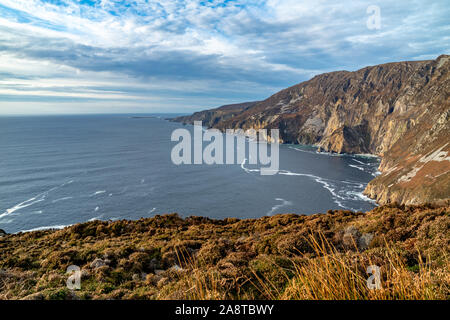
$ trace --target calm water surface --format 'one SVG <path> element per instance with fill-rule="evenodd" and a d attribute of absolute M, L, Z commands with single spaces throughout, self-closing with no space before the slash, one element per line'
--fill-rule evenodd
<path fill-rule="evenodd" d="M 90 115 L 79 116 L 0 117 L 0 228 L 10 232 L 62 227 L 71 224 L 97 219 L 101 220 L 148 217 L 158 214 L 176 212 L 183 216 L 196 215 L 218 218 L 232 217 L 243 218 L 253 218 L 280 213 L 297 213 L 310 214 L 335 209 L 367 210 L 374 207 L 374 202 L 361 195 L 365 185 L 375 176 L 379 160 L 373 157 L 353 156 L 341 156 L 317 153 L 314 148 L 289 145 L 280 146 L 280 173 L 273 176 L 262 176 L 249 165 L 173 165 L 170 158 L 171 149 L 176 143 L 170 141 L 171 131 L 184 126 L 164 120 L 169 115 L 158 115 L 154 118 L 137 119 L 127 115 Z"/>

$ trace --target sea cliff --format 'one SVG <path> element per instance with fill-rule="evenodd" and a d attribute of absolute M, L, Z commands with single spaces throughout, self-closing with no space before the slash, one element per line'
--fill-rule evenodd
<path fill-rule="evenodd" d="M 203 121 L 206 126 L 223 130 L 228 129 L 280 129 L 281 142 L 316 145 L 320 151 L 343 153 L 368 153 L 383 157 L 380 166 L 381 175 L 369 183 L 364 193 L 382 204 L 397 202 L 401 204 L 440 203 L 448 203 L 450 196 L 450 79 L 449 75 L 450 63 L 450 56 L 443 55 L 434 60 L 398 62 L 368 67 L 353 72 L 341 71 L 322 74 L 302 83 L 283 90 L 262 101 L 240 104 L 199 112 L 189 116 L 175 118 L 174 121 L 189 123 L 198 120 Z"/>

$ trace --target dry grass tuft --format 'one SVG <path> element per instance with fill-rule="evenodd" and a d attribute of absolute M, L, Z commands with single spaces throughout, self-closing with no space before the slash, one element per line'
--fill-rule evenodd
<path fill-rule="evenodd" d="M 244 220 L 233 219 L 215 220 L 202 217 L 181 218 L 175 214 L 166 215 L 134 221 L 96 221 L 80 224 L 62 229 L 0 236 L 0 299 L 450 299 L 449 259 L 450 249 L 450 207 L 424 206 L 402 207 L 391 205 L 376 208 L 367 213 L 338 210 L 310 216 L 288 214 Z M 66 268 L 71 265 L 78 265 L 82 271 L 81 290 L 71 291 L 66 288 Z M 380 289 L 372 290 L 367 287 L 367 268 L 373 265 L 380 267 Z"/>

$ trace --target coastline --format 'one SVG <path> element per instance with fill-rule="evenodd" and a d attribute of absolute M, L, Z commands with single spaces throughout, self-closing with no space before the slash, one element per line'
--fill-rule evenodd
<path fill-rule="evenodd" d="M 433 60 L 395 62 L 366 67 L 355 71 L 339 71 L 324 73 L 275 93 L 265 100 L 247 104 L 226 105 L 213 109 L 196 112 L 189 116 L 182 116 L 171 120 L 184 123 L 202 121 L 207 126 L 224 131 L 228 129 L 280 129 L 280 142 L 316 145 L 319 150 L 352 154 L 375 154 L 381 157 L 379 169 L 381 173 L 366 186 L 365 194 L 380 204 L 397 203 L 408 205 L 417 205 L 423 203 L 445 203 L 449 201 L 450 180 L 449 107 L 447 93 L 449 85 L 448 78 L 450 58 L 444 54 Z"/>
<path fill-rule="evenodd" d="M 370 158 L 379 160 L 377 171 L 373 174 L 374 178 L 365 185 L 365 189 L 362 191 L 361 196 L 369 200 L 374 202 L 377 206 L 388 204 L 388 202 L 380 203 L 377 195 L 372 192 L 369 192 L 367 188 L 372 181 L 383 173 L 379 169 L 380 168 L 383 157 L 380 155 L 368 153 L 339 153 L 332 151 L 324 151 L 319 145 L 315 144 L 304 144 L 287 142 L 281 141 L 280 145 L 296 150 L 303 152 L 310 152 L 316 154 L 320 154 L 330 156 L 336 156 L 343 157 L 345 156 L 359 158 L 357 157 L 366 158 Z M 179 119 L 183 119 L 187 117 L 193 117 L 192 116 L 186 116 L 170 118 L 166 118 L 167 121 L 180 123 L 185 126 L 189 126 L 193 127 L 193 124 Z M 253 141 L 254 139 L 245 134 L 243 134 L 244 130 L 239 128 L 233 135 L 237 135 L 244 136 L 249 141 Z M 217 129 L 217 128 L 206 126 L 208 125 L 202 125 L 203 132 L 209 129 Z M 312 150 L 302 150 L 301 147 L 306 147 Z M 219 128 L 219 130 L 225 135 L 227 134 Z M 296 148 L 295 146 L 299 146 L 301 148 Z"/>
<path fill-rule="evenodd" d="M 149 177 L 155 173 L 146 167 L 147 161 L 142 161 L 136 168 L 125 166 L 130 173 L 130 179 L 111 179 L 105 172 L 110 172 L 115 177 L 113 167 L 122 165 L 122 149 L 125 160 L 136 157 L 128 151 L 128 138 L 122 138 L 126 141 L 118 145 L 118 150 L 113 150 L 113 157 L 104 157 L 97 146 L 90 143 L 89 150 L 80 150 L 80 156 L 74 148 L 67 156 L 68 160 L 57 162 L 55 171 L 47 170 L 36 173 L 40 180 L 29 180 L 30 175 L 18 176 L 7 173 L 7 182 L 18 185 L 14 188 L 3 189 L 3 205 L 0 212 L 0 228 L 4 228 L 9 233 L 61 226 L 88 221 L 95 218 L 106 220 L 118 217 L 133 219 L 171 212 L 209 216 L 210 207 L 207 201 L 198 206 L 189 207 L 189 200 L 174 201 L 175 205 L 160 192 L 156 194 L 153 188 L 163 188 L 164 182 L 152 181 Z M 267 179 L 268 183 L 261 184 L 256 193 L 252 183 L 257 179 L 254 174 L 246 175 L 238 165 L 233 168 L 218 168 L 219 176 L 227 178 L 226 172 L 231 172 L 236 187 L 242 186 L 244 192 L 234 204 L 224 206 L 222 211 L 215 210 L 211 214 L 222 217 L 255 218 L 270 211 L 281 203 L 275 198 L 283 198 L 292 204 L 276 210 L 276 213 L 299 212 L 310 214 L 317 212 L 324 212 L 329 209 L 345 209 L 370 210 L 374 206 L 351 193 L 362 191 L 362 187 L 371 177 L 347 166 L 354 161 L 349 158 L 345 160 L 330 157 L 325 154 L 316 155 L 302 154 L 281 146 L 282 151 L 286 151 L 286 161 L 282 177 Z M 32 171 L 35 167 L 48 166 L 46 157 L 52 159 L 52 149 L 67 148 L 61 137 L 61 147 L 54 145 L 44 153 L 38 145 L 34 147 L 42 157 L 29 160 L 19 167 L 13 156 L 10 161 L 13 168 Z M 82 125 L 89 127 L 96 127 L 100 116 L 67 118 L 71 127 Z M 132 130 L 139 125 L 145 128 L 145 132 L 149 132 L 147 122 L 134 122 L 124 115 L 108 117 L 104 119 L 113 119 L 112 124 L 126 122 Z M 145 208 L 138 210 L 115 203 L 126 197 L 133 202 L 136 194 L 142 195 L 141 203 L 145 203 Z M 162 119 L 151 122 L 156 128 L 160 127 L 168 130 L 160 137 L 167 138 L 172 130 L 182 126 L 177 123 L 170 124 Z M 346 173 L 335 177 L 334 171 L 324 169 L 331 168 L 332 162 L 340 162 Z M 323 197 L 323 202 L 309 201 L 309 188 L 303 185 L 311 186 L 314 190 L 313 197 Z M 303 159 L 313 164 L 314 168 L 297 164 L 296 159 Z M 94 183 L 87 172 L 91 170 L 102 178 Z M 255 205 L 249 203 L 243 208 L 238 202 L 250 199 L 254 195 Z M 60 126 L 62 119 L 47 119 L 50 126 Z M 97 158 L 101 165 L 83 161 L 92 156 Z M 346 179 L 353 181 L 351 174 L 355 175 L 355 184 L 345 184 L 340 182 Z M 339 207 L 334 198 L 344 199 L 344 207 Z M 264 193 L 266 188 L 268 194 L 259 202 L 258 194 Z M 26 120 L 38 124 L 44 120 L 32 118 Z M 144 150 L 143 144 L 137 141 L 135 149 Z M 368 173 L 375 170 L 373 165 L 365 167 Z M 73 170 L 74 165 L 80 167 L 86 166 L 86 170 Z M 69 135 L 66 139 L 86 139 Z M 104 138 L 110 140 L 112 145 L 117 146 L 107 134 Z M 146 197 L 147 193 L 155 194 L 154 198 Z M 277 186 L 275 192 L 270 191 L 271 186 Z M 202 195 L 197 192 L 199 201 L 203 200 Z M 252 170 L 256 166 L 244 165 Z M 189 172 L 191 168 L 179 168 Z M 219 200 L 227 201 L 227 195 Z M 163 156 L 167 156 L 168 151 L 164 150 Z M 57 179 L 52 179 L 57 171 Z M 347 198 L 345 190 L 350 191 Z M 60 154 L 61 159 L 67 157 Z M 206 180 L 208 174 L 203 173 Z M 218 193 L 226 194 L 217 189 Z M 37 130 L 35 136 L 40 134 Z"/>

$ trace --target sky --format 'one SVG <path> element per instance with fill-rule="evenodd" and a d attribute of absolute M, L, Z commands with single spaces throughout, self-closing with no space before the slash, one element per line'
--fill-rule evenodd
<path fill-rule="evenodd" d="M 159 1 L 147 0 L 121 1 L 117 0 L 0 0 L 0 114 L 140 113 L 173 112 L 188 113 L 231 103 L 261 100 L 282 89 L 306 80 L 320 73 L 339 70 L 356 70 L 366 66 L 395 61 L 433 59 L 442 54 L 450 53 L 450 4 L 448 0 L 438 1 L 331 1 L 269 0 L 263 1 L 221 0 L 163 0 Z"/>

